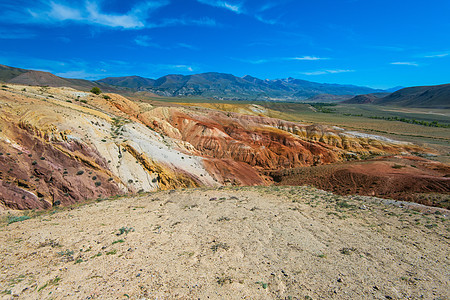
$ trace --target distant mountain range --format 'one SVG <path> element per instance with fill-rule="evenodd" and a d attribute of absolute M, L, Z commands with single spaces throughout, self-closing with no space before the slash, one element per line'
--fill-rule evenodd
<path fill-rule="evenodd" d="M 375 90 L 370 88 L 351 85 L 346 85 L 319 83 L 292 78 L 271 80 L 263 80 L 247 75 L 243 77 L 239 77 L 229 74 L 211 72 L 192 75 L 169 75 L 156 79 L 156 80 L 137 76 L 115 77 L 111 77 L 95 81 L 99 83 L 142 91 L 146 91 L 165 96 L 192 96 L 209 97 L 219 99 L 264 100 L 304 100 L 324 94 L 340 96 L 335 99 L 349 98 L 353 95 L 377 92 L 382 92 L 382 90 Z"/>
<path fill-rule="evenodd" d="M 237 77 L 233 75 L 213 72 L 191 75 L 167 75 L 157 79 L 150 79 L 137 76 L 111 77 L 95 81 L 76 79 L 62 78 L 47 72 L 29 70 L 0 65 L 0 81 L 19 84 L 33 85 L 66 86 L 84 90 L 97 86 L 108 91 L 126 90 L 137 91 L 147 91 L 161 96 L 178 97 L 202 97 L 219 99 L 242 100 L 281 100 L 298 101 L 312 99 L 318 101 L 339 101 L 348 99 L 355 95 L 380 92 L 384 91 L 361 86 L 318 83 L 292 78 L 272 80 L 263 80 L 247 75 L 243 77 Z"/>
<path fill-rule="evenodd" d="M 450 108 L 450 84 L 430 86 L 403 88 L 397 87 L 386 90 L 379 90 L 361 86 L 319 83 L 292 78 L 271 80 L 263 80 L 247 75 L 243 77 L 239 77 L 229 74 L 211 72 L 191 75 L 167 75 L 157 79 L 153 79 L 136 76 L 110 77 L 95 81 L 59 77 L 47 72 L 30 70 L 0 65 L 0 82 L 30 85 L 55 86 L 53 87 L 66 86 L 82 90 L 88 90 L 96 86 L 107 92 L 129 92 L 146 91 L 160 96 L 177 97 L 199 97 L 229 100 L 269 100 L 292 101 L 325 102 L 336 102 L 345 100 L 343 103 L 387 105 L 410 107 L 445 108 Z"/>

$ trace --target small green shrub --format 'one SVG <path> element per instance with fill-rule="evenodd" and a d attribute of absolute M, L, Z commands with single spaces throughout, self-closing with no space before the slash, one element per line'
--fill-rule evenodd
<path fill-rule="evenodd" d="M 75 261 L 74 265 L 75 264 L 77 264 L 83 262 L 83 259 L 79 258 Z"/>
<path fill-rule="evenodd" d="M 76 175 L 80 175 L 84 174 L 84 171 L 83 170 L 79 170 L 76 174 Z"/>
<path fill-rule="evenodd" d="M 8 215 L 7 220 L 8 225 L 16 222 L 20 222 L 31 218 L 28 216 L 9 216 Z"/>
<path fill-rule="evenodd" d="M 268 284 L 263 282 L 258 281 L 257 283 L 256 281 L 256 284 L 261 285 L 263 289 L 266 289 L 268 286 Z"/>
<path fill-rule="evenodd" d="M 89 91 L 94 94 L 99 95 L 102 93 L 101 89 L 97 87 L 94 87 Z"/>
<path fill-rule="evenodd" d="M 128 234 L 129 232 L 133 232 L 135 231 L 134 228 L 130 227 L 123 227 L 118 230 L 119 232 L 115 235 L 119 236 L 123 234 Z"/>
<path fill-rule="evenodd" d="M 70 256 L 74 254 L 74 251 L 72 251 L 68 249 L 66 249 L 66 251 L 57 252 L 58 255 L 61 256 Z"/>

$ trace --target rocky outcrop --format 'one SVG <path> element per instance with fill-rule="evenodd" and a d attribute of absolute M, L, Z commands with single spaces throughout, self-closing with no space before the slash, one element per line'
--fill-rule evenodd
<path fill-rule="evenodd" d="M 35 87 L 11 85 L 0 91 L 0 106 L 2 110 L 0 117 L 0 207 L 18 209 L 43 209 L 58 205 L 65 205 L 96 198 L 142 191 L 220 185 L 264 185 L 273 183 L 273 178 L 267 172 L 311 166 L 316 166 L 363 158 L 372 155 L 408 153 L 422 149 L 411 144 L 398 142 L 377 136 L 347 131 L 336 127 L 319 125 L 309 125 L 268 117 L 272 112 L 257 105 L 239 105 L 223 104 L 209 108 L 191 107 L 176 105 L 155 107 L 145 102 L 135 102 L 116 94 L 95 95 L 68 88 Z"/>
<path fill-rule="evenodd" d="M 155 130 L 170 137 L 184 140 L 194 147 L 197 152 L 204 156 L 219 159 L 230 159 L 248 164 L 259 169 L 280 169 L 331 163 L 345 160 L 349 158 L 373 154 L 397 154 L 402 152 L 415 151 L 419 148 L 411 144 L 397 142 L 386 139 L 382 139 L 372 135 L 357 135 L 334 127 L 318 125 L 306 125 L 260 116 L 243 115 L 234 113 L 225 113 L 209 110 L 205 110 L 200 113 L 193 110 L 177 108 L 157 108 L 142 116 L 141 120 Z"/>

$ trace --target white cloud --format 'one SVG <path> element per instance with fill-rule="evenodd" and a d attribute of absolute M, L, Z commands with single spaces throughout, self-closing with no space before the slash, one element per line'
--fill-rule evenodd
<path fill-rule="evenodd" d="M 235 60 L 240 61 L 245 63 L 256 64 L 260 64 L 272 62 L 289 61 L 295 60 L 296 61 L 312 61 L 325 60 L 329 60 L 330 58 L 319 57 L 315 56 L 304 56 L 300 57 L 283 57 L 263 59 L 240 59 L 234 58 Z"/>
<path fill-rule="evenodd" d="M 147 27 L 151 25 L 146 22 L 149 15 L 152 11 L 169 4 L 169 0 L 148 1 L 138 4 L 125 13 L 120 14 L 116 13 L 107 13 L 102 10 L 101 6 L 102 0 L 81 1 L 75 4 L 66 4 L 59 1 L 49 1 L 45 0 L 44 3 L 38 1 L 39 6 L 31 9 L 27 9 L 25 15 L 20 19 L 14 21 L 17 22 L 53 23 L 68 22 L 68 21 L 114 28 L 131 29 L 139 29 Z"/>
<path fill-rule="evenodd" d="M 393 62 L 389 64 L 394 65 L 401 65 L 410 66 L 414 66 L 418 67 L 419 65 L 418 63 L 414 62 Z"/>
<path fill-rule="evenodd" d="M 355 72 L 355 70 L 341 69 L 336 69 L 334 70 L 321 70 L 309 72 L 303 72 L 300 74 L 311 76 L 321 75 L 330 74 L 337 74 L 342 73 Z"/>
<path fill-rule="evenodd" d="M 301 57 L 296 57 L 290 58 L 291 60 L 308 61 L 326 60 L 330 59 L 328 58 L 318 57 L 314 56 L 303 56 Z"/>
<path fill-rule="evenodd" d="M 51 24 L 65 22 L 70 22 L 108 27 L 118 29 L 137 30 L 147 28 L 157 28 L 180 25 L 207 26 L 219 26 L 214 19 L 207 17 L 192 19 L 184 17 L 178 18 L 169 18 L 151 22 L 148 16 L 157 9 L 168 5 L 171 0 L 158 0 L 146 1 L 139 3 L 133 7 L 127 12 L 123 13 L 110 13 L 102 10 L 102 3 L 107 2 L 102 0 L 88 0 L 67 4 L 61 0 L 54 1 L 46 0 L 37 0 L 37 4 L 34 8 L 21 11 L 22 15 L 15 13 L 16 17 L 8 21 L 15 23 L 32 23 Z M 227 9 L 235 10 L 238 7 L 230 6 L 226 6 Z"/>
<path fill-rule="evenodd" d="M 261 14 L 266 11 L 278 5 L 277 3 L 267 3 L 255 11 L 257 12 L 250 12 L 243 7 L 245 1 L 242 1 L 242 3 L 231 3 L 226 1 L 220 0 L 197 0 L 197 2 L 207 5 L 219 8 L 223 8 L 233 12 L 237 14 L 243 14 L 248 15 L 263 23 L 271 25 L 278 24 L 279 20 L 267 18 Z"/>
<path fill-rule="evenodd" d="M 442 58 L 450 55 L 449 53 L 443 53 L 441 54 L 427 55 L 423 57 L 427 58 Z"/>
<path fill-rule="evenodd" d="M 185 65 L 172 65 L 167 67 L 175 69 L 183 70 L 191 72 L 193 72 L 193 68 L 191 66 Z"/>
<path fill-rule="evenodd" d="M 234 4 L 226 1 L 218 0 L 197 0 L 198 2 L 211 6 L 222 8 L 224 8 L 233 12 L 239 14 L 243 13 L 242 5 L 240 4 Z"/>

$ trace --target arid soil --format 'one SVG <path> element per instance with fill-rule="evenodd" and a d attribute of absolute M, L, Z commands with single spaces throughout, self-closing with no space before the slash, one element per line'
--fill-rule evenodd
<path fill-rule="evenodd" d="M 310 185 L 342 195 L 356 194 L 381 197 L 413 202 L 450 209 L 450 169 L 448 165 L 418 157 L 404 156 L 393 156 L 389 157 L 380 157 L 364 161 L 358 161 L 329 165 L 316 166 L 305 168 L 298 168 L 269 172 L 277 185 Z"/>
<path fill-rule="evenodd" d="M 375 198 L 360 196 L 342 197 L 310 187 L 272 187 L 201 189 L 188 189 L 184 191 L 167 191 L 109 200 L 43 212 L 26 212 L 30 219 L 12 223 L 24 212 L 1 212 L 3 224 L 0 228 L 0 281 L 2 299 L 136 299 L 450 299 L 450 268 L 449 253 L 450 229 L 447 210 L 422 207 L 422 212 L 411 204 L 410 209 Z"/>

